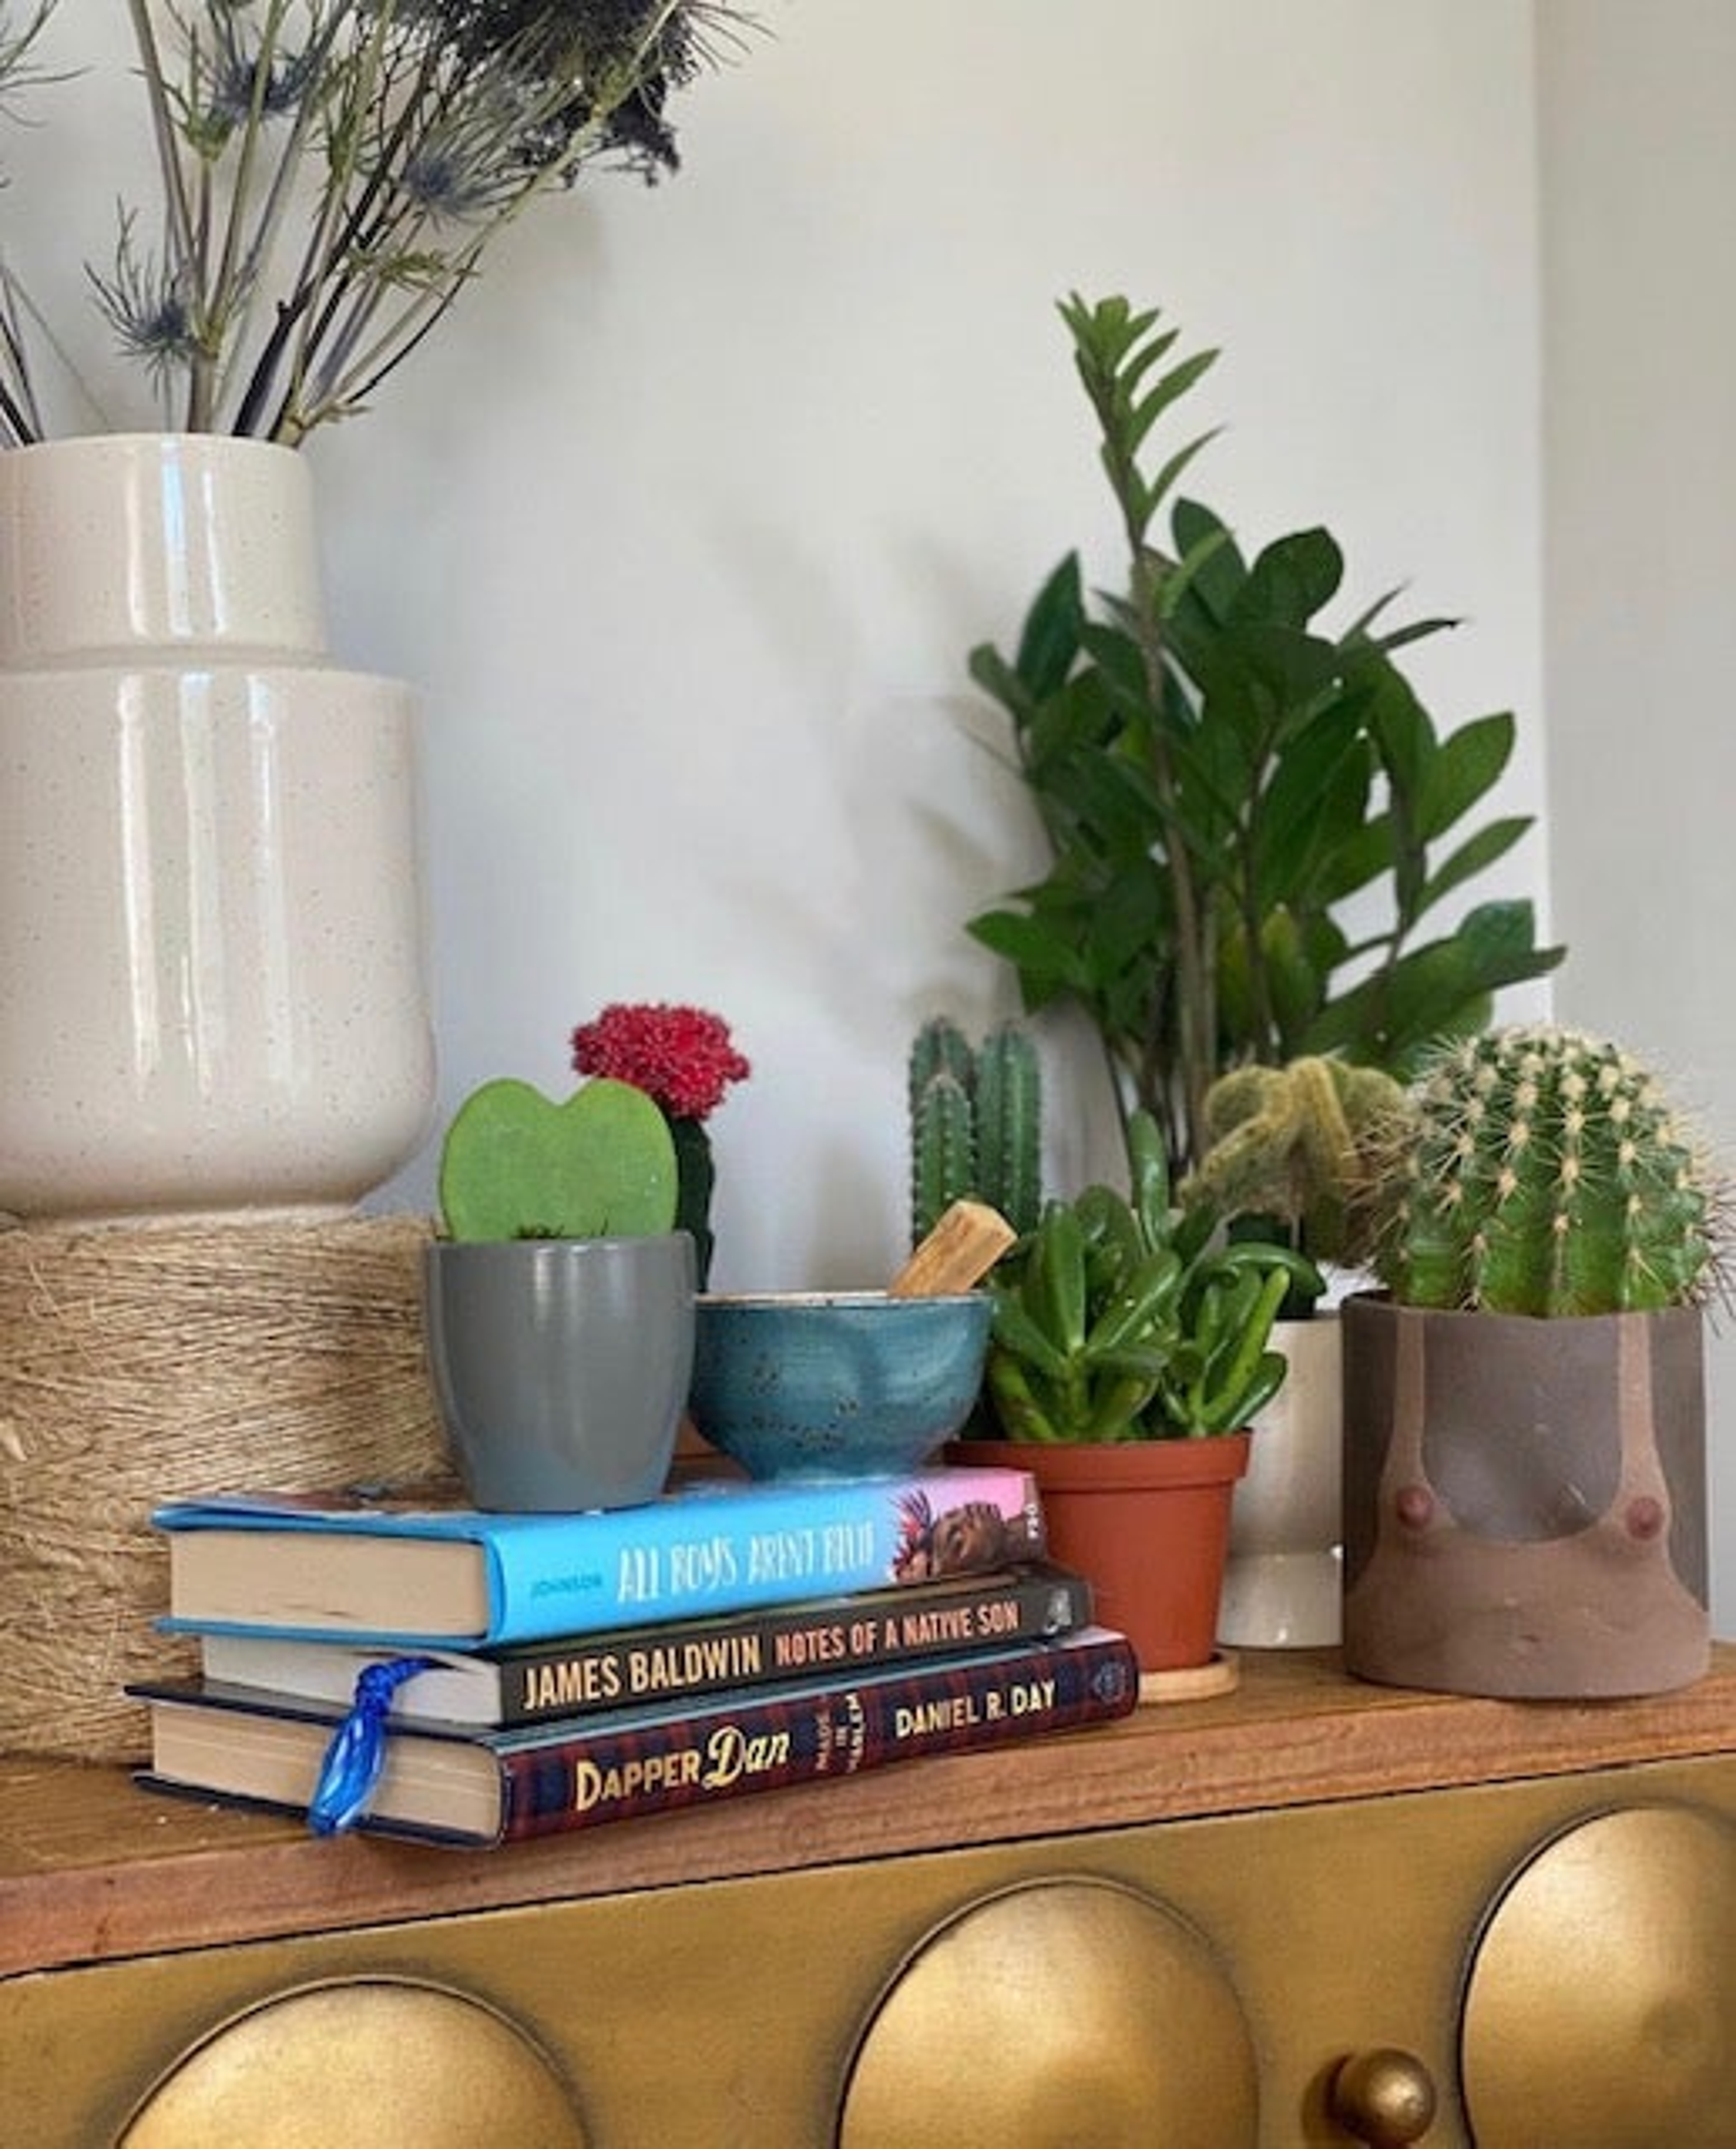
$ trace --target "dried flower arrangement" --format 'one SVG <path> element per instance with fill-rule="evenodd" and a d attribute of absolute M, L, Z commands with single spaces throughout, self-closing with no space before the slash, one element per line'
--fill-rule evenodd
<path fill-rule="evenodd" d="M 742 43 L 749 20 L 722 0 L 127 0 L 163 188 L 159 233 L 123 200 L 113 265 L 88 270 L 94 296 L 123 352 L 151 369 L 167 421 L 178 430 L 259 436 L 294 446 L 315 427 L 357 412 L 450 310 L 496 235 L 539 195 L 570 188 L 587 165 L 627 169 L 651 180 L 677 166 L 667 96 Z M 10 270 L 0 266 L 0 445 L 33 442 L 48 431 L 33 375 L 31 345 L 56 342 Z M 46 60 L 42 40 L 58 0 L 0 1 L 0 110 L 18 118 L 26 93 L 66 78 Z"/>

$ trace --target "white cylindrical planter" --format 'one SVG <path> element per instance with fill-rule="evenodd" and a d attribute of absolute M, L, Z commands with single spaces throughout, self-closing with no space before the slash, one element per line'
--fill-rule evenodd
<path fill-rule="evenodd" d="M 1245 1648 L 1332 1646 L 1341 1639 L 1342 1552 L 1341 1322 L 1336 1311 L 1323 1311 L 1309 1319 L 1279 1322 L 1271 1345 L 1286 1356 L 1290 1368 L 1280 1392 L 1255 1419 L 1248 1474 L 1237 1489 L 1218 1628 L 1220 1641 Z"/>
<path fill-rule="evenodd" d="M 411 1156 L 430 1124 L 435 1073 L 426 991 L 412 697 L 402 683 L 339 669 L 325 652 L 309 471 L 294 450 L 229 436 L 137 435 L 58 441 L 0 454 L 0 1207 L 28 1220 L 127 1221 L 175 1215 L 341 1213 Z"/>

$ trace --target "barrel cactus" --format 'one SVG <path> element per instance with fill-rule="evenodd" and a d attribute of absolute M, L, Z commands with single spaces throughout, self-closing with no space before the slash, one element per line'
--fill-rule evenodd
<path fill-rule="evenodd" d="M 1658 1077 L 1614 1044 L 1567 1028 L 1522 1024 L 1442 1044 L 1422 1070 L 1413 1089 L 1375 1266 L 1396 1301 L 1412 1306 L 1550 1316 L 1655 1309 L 1697 1302 L 1707 1295 L 1717 1274 L 1721 1188 L 1696 1146 L 1679 1126 Z"/>
<path fill-rule="evenodd" d="M 924 1023 L 912 1042 L 908 1069 L 911 1150 L 911 1231 L 913 1245 L 922 1239 L 954 1200 L 969 1197 L 989 1203 L 1021 1233 L 1034 1228 L 1041 1210 L 1040 1157 L 1041 1110 L 1040 1073 L 1034 1042 L 1017 1024 L 1001 1024 L 974 1049 L 955 1023 L 943 1016 Z"/>

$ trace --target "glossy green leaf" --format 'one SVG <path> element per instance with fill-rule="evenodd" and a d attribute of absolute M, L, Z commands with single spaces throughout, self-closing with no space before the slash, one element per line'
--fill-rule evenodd
<path fill-rule="evenodd" d="M 1057 692 L 1065 682 L 1079 652 L 1086 617 L 1079 555 L 1070 552 L 1051 573 L 1029 609 L 1024 625 L 1016 659 L 1016 672 L 1034 700 L 1039 702 Z"/>
<path fill-rule="evenodd" d="M 1257 555 L 1236 601 L 1231 619 L 1247 618 L 1304 628 L 1336 594 L 1342 581 L 1344 562 L 1341 549 L 1327 531 L 1317 527 L 1292 533 L 1273 541 Z"/>
<path fill-rule="evenodd" d="M 1419 916 L 1506 854 L 1533 825 L 1530 816 L 1510 816 L 1490 823 L 1469 838 L 1432 872 L 1419 895 L 1416 911 Z"/>
<path fill-rule="evenodd" d="M 1514 723 L 1511 714 L 1490 715 L 1466 722 L 1441 740 L 1416 792 L 1416 828 L 1420 836 L 1430 840 L 1453 825 L 1495 785 L 1507 768 L 1513 745 Z"/>

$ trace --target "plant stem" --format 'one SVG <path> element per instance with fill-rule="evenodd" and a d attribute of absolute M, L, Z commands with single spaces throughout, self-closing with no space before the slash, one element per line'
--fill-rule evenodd
<path fill-rule="evenodd" d="M 179 157 L 177 132 L 169 103 L 165 74 L 147 0 L 127 0 L 144 81 L 164 199 L 166 230 L 165 243 L 170 261 L 184 271 L 195 258 L 193 216 Z"/>
<path fill-rule="evenodd" d="M 1074 334 L 1077 370 L 1099 423 L 1101 463 L 1120 514 L 1129 556 L 1129 591 L 1124 620 L 1140 655 L 1148 722 L 1142 742 L 1163 832 L 1163 866 L 1172 905 L 1175 957 L 1173 1023 L 1160 1019 L 1160 1002 L 1154 1000 L 1131 1072 L 1137 1100 L 1155 1105 L 1164 1123 L 1166 1141 L 1177 1163 L 1202 1155 L 1206 1144 L 1205 1095 L 1215 1069 L 1217 1042 L 1216 966 L 1211 919 L 1180 805 L 1178 776 L 1170 732 L 1169 667 L 1163 627 L 1165 586 L 1177 565 L 1150 541 L 1150 526 L 1163 492 L 1191 448 L 1149 485 L 1139 468 L 1139 449 L 1153 410 L 1170 400 L 1211 361 L 1210 353 L 1181 362 L 1167 378 L 1145 390 L 1151 401 L 1144 417 L 1137 399 L 1143 380 L 1173 345 L 1174 332 L 1152 333 L 1153 315 L 1130 318 L 1125 305 L 1112 300 L 1091 310 L 1075 299 L 1061 310 Z"/>

